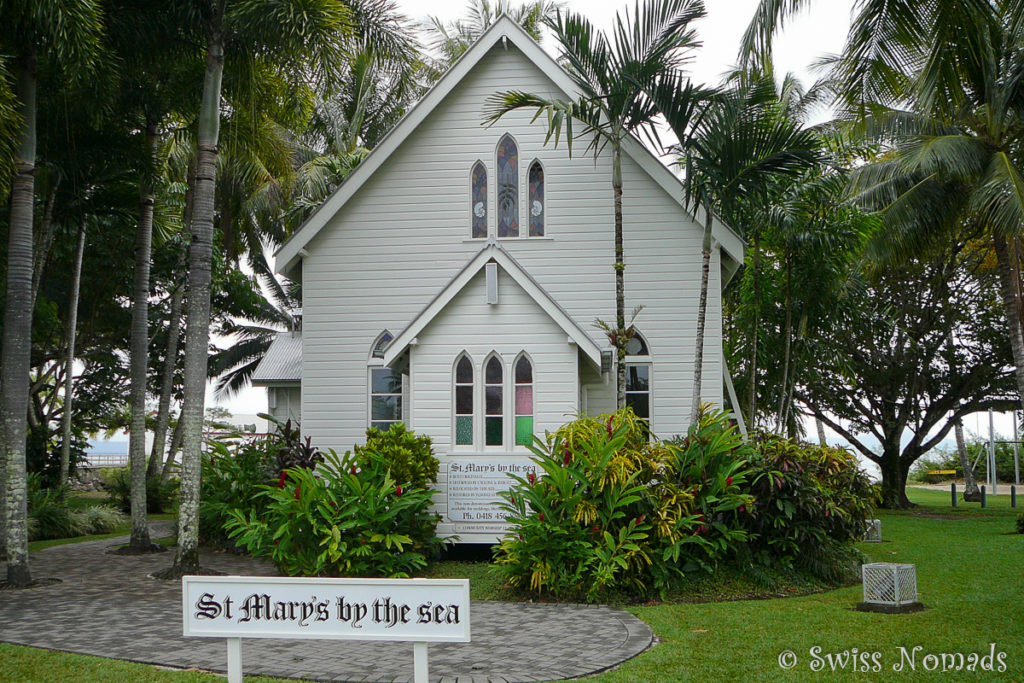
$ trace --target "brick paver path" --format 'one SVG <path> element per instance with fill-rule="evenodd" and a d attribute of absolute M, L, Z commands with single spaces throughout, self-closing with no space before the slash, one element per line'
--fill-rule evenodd
<path fill-rule="evenodd" d="M 224 671 L 226 667 L 226 640 L 182 637 L 181 583 L 157 581 L 146 574 L 168 566 L 172 558 L 169 553 L 136 557 L 109 555 L 108 548 L 127 539 L 115 539 L 53 547 L 30 555 L 34 577 L 61 577 L 62 583 L 28 590 L 5 590 L 0 597 L 0 641 L 162 665 Z M 445 683 L 463 683 L 552 680 L 580 676 L 613 666 L 644 651 L 654 641 L 651 629 L 633 615 L 612 607 L 475 601 L 472 605 L 472 642 L 429 645 L 430 680 Z M 412 643 L 243 639 L 244 673 L 332 681 L 412 681 Z M 274 575 L 272 565 L 232 554 L 202 553 L 202 565 L 232 574 Z M 170 534 L 170 523 L 156 523 L 153 538 Z"/>

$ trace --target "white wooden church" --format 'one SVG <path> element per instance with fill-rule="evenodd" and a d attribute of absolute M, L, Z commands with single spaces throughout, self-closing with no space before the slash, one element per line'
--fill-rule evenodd
<path fill-rule="evenodd" d="M 546 122 L 527 110 L 509 113 L 492 126 L 484 125 L 485 100 L 494 93 L 513 89 L 566 99 L 576 94 L 570 78 L 518 25 L 502 16 L 448 72 L 276 254 L 278 271 L 303 284 L 302 332 L 280 334 L 253 376 L 253 384 L 267 387 L 269 411 L 277 417 L 295 419 L 317 446 L 342 452 L 363 441 L 368 426 L 386 427 L 397 420 L 432 438 L 441 466 L 435 504 L 443 518 L 439 534 L 458 534 L 462 542 L 493 542 L 504 528 L 490 503 L 510 471 L 523 473 L 531 464 L 525 444 L 581 413 L 598 414 L 615 410 L 615 353 L 595 319 L 614 321 L 614 235 L 610 156 L 585 154 L 586 140 L 576 141 L 571 159 L 564 143 L 545 145 Z M 627 401 L 663 437 L 685 432 L 690 409 L 700 275 L 702 227 L 684 207 L 682 187 L 674 174 L 636 140 L 627 141 L 623 163 L 626 308 L 643 305 L 627 360 Z M 722 355 L 721 290 L 742 261 L 743 241 L 716 220 L 701 400 L 721 404 L 729 381 Z"/>

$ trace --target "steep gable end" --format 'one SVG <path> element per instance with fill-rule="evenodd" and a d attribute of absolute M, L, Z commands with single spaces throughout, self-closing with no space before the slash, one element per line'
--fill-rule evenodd
<path fill-rule="evenodd" d="M 506 49 L 517 49 L 550 80 L 553 96 L 572 97 L 575 90 L 571 79 L 537 43 L 507 16 L 502 16 L 480 38 L 427 93 L 357 168 L 349 177 L 285 243 L 276 253 L 277 271 L 290 276 L 299 268 L 307 246 L 417 129 L 445 99 L 488 54 L 500 44 Z M 624 150 L 651 179 L 679 204 L 681 215 L 693 220 L 682 204 L 682 189 L 678 178 L 634 138 L 625 140 Z M 719 221 L 714 225 L 714 237 L 721 244 L 724 254 L 733 266 L 742 261 L 743 241 L 736 233 Z"/>

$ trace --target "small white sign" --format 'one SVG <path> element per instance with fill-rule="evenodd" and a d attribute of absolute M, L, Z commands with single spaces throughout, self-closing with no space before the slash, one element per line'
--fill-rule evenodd
<path fill-rule="evenodd" d="M 468 579 L 355 579 L 271 577 L 185 576 L 183 580 L 183 623 L 185 636 L 240 638 L 288 638 L 409 641 L 426 642 L 470 642 L 470 604 Z"/>
<path fill-rule="evenodd" d="M 477 527 L 483 530 L 503 531 L 508 527 L 505 523 L 505 513 L 496 505 L 502 501 L 499 494 L 509 489 L 516 482 L 508 475 L 513 474 L 525 479 L 531 473 L 540 476 L 540 469 L 528 456 L 497 459 L 481 457 L 448 460 L 447 483 L 447 518 L 456 525 L 456 531 L 469 531 Z"/>

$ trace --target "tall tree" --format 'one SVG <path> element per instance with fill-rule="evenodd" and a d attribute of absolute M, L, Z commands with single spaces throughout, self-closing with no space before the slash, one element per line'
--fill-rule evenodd
<path fill-rule="evenodd" d="M 578 135 L 588 141 L 588 149 L 597 157 L 607 150 L 610 154 L 614 223 L 615 322 L 608 335 L 617 350 L 616 392 L 618 408 L 626 405 L 626 347 L 631 336 L 627 330 L 625 311 L 625 263 L 623 233 L 623 210 L 622 147 L 627 138 L 642 131 L 656 142 L 659 111 L 650 94 L 662 83 L 674 84 L 677 112 L 690 112 L 700 99 L 701 91 L 690 84 L 682 70 L 690 52 L 699 45 L 692 23 L 705 15 L 703 0 L 637 0 L 632 17 L 628 11 L 617 15 L 611 38 L 599 31 L 581 14 L 557 12 L 554 20 L 545 20 L 559 42 L 560 58 L 578 92 L 568 94 L 575 99 L 566 100 L 518 91 L 506 91 L 489 97 L 486 118 L 492 123 L 509 112 L 524 108 L 537 110 L 535 118 L 546 115 L 548 128 L 547 141 L 554 137 L 557 146 L 564 125 L 567 145 L 571 156 L 573 139 Z M 577 134 L 573 129 L 573 121 L 582 125 Z"/>
<path fill-rule="evenodd" d="M 701 399 L 704 343 L 713 229 L 716 214 L 739 219 L 743 214 L 741 205 L 765 205 L 774 183 L 782 178 L 798 176 L 819 161 L 821 145 L 818 137 L 789 115 L 779 98 L 771 71 L 739 77 L 726 89 L 710 100 L 697 116 L 679 101 L 680 88 L 668 82 L 656 92 L 655 101 L 679 142 L 674 148 L 684 172 L 686 200 L 695 210 L 703 209 L 702 261 L 695 348 L 693 394 L 691 400 L 691 422 L 695 422 Z M 745 225 L 733 225 L 742 232 Z"/>
<path fill-rule="evenodd" d="M 198 545 L 198 517 L 201 449 L 210 315 L 210 289 L 214 231 L 216 176 L 221 115 L 222 86 L 226 63 L 231 60 L 236 87 L 244 87 L 250 56 L 269 55 L 295 78 L 307 70 L 318 74 L 330 69 L 331 61 L 343 58 L 344 39 L 353 33 L 353 7 L 372 3 L 319 0 L 309 2 L 258 0 L 194 0 L 184 10 L 204 45 L 206 63 L 199 115 L 197 141 L 197 168 L 189 259 L 186 342 L 184 356 L 184 397 L 180 419 L 184 423 L 180 503 L 178 521 L 178 546 L 173 566 L 161 574 L 169 578 L 199 570 Z"/>
<path fill-rule="evenodd" d="M 16 173 L 11 184 L 6 296 L 4 315 L 0 409 L 2 416 L 5 470 L 5 527 L 8 582 L 14 585 L 31 584 L 27 544 L 27 506 L 25 457 L 32 319 L 34 181 L 36 154 L 36 129 L 38 72 L 40 59 L 51 59 L 71 75 L 80 74 L 91 66 L 98 52 L 102 28 L 101 13 L 96 0 L 19 0 L 5 4 L 0 36 L 4 45 L 15 51 L 14 68 L 22 125 L 16 157 Z"/>

